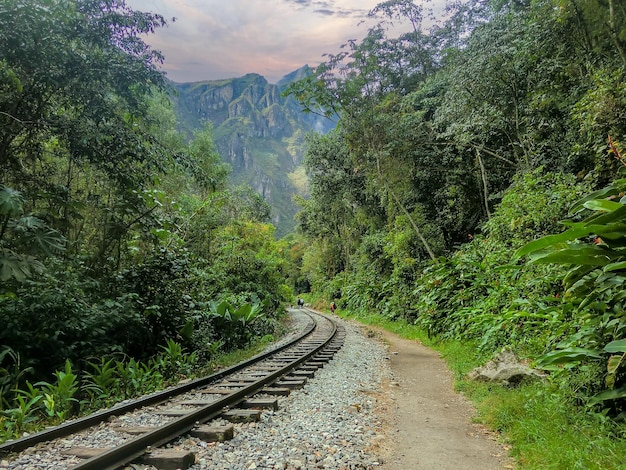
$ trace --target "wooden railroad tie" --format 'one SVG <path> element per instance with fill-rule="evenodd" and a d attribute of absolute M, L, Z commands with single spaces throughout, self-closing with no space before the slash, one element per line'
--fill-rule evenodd
<path fill-rule="evenodd" d="M 190 408 L 188 409 L 181 409 L 169 408 L 171 409 L 156 410 L 155 413 L 162 416 L 177 417 L 184 416 L 196 410 Z"/>
<path fill-rule="evenodd" d="M 261 392 L 261 393 L 274 396 L 287 396 L 290 394 L 291 390 L 290 388 L 284 387 L 279 387 L 273 386 L 275 387 L 265 387 Z"/>
<path fill-rule="evenodd" d="M 113 429 L 117 432 L 121 432 L 133 435 L 138 435 L 153 431 L 157 429 L 157 427 L 149 426 L 114 426 Z"/>
<path fill-rule="evenodd" d="M 171 449 L 162 449 L 154 449 L 144 454 L 141 460 L 143 464 L 154 466 L 160 470 L 185 470 L 195 464 L 195 454 L 191 452 Z"/>
<path fill-rule="evenodd" d="M 278 410 L 278 399 L 258 398 L 251 398 L 253 399 L 248 399 L 239 404 L 240 407 L 246 409 L 258 409 L 260 410 L 265 409 Z"/>
<path fill-rule="evenodd" d="M 158 449 L 151 450 L 142 456 L 141 461 L 144 464 L 156 467 L 160 470 L 185 470 L 192 466 L 195 462 L 195 454 L 188 451 L 182 451 L 170 449 Z M 65 455 L 73 455 L 82 459 L 89 459 L 111 450 L 111 448 L 92 448 L 79 446 L 60 451 Z"/>
<path fill-rule="evenodd" d="M 288 377 L 296 379 L 305 378 L 313 378 L 315 374 L 315 371 L 311 370 L 305 370 L 299 369 L 301 370 L 296 370 L 291 372 L 288 376 Z"/>
<path fill-rule="evenodd" d="M 194 428 L 190 431 L 190 435 L 206 442 L 223 442 L 232 439 L 234 435 L 234 428 L 232 425 L 220 426 L 201 425 Z"/>
<path fill-rule="evenodd" d="M 89 459 L 97 456 L 103 453 L 111 450 L 111 448 L 95 448 L 78 446 L 67 449 L 61 450 L 61 454 L 66 455 L 72 455 L 82 459 Z"/>
<path fill-rule="evenodd" d="M 307 367 L 314 368 L 323 368 L 325 365 L 327 361 L 315 361 L 311 360 L 313 361 L 308 361 L 301 367 L 305 368 L 309 368 Z"/>
<path fill-rule="evenodd" d="M 305 384 L 306 383 L 306 379 L 297 379 L 293 380 L 281 380 L 277 382 L 276 381 L 276 386 L 281 387 L 287 388 L 294 389 L 302 388 Z"/>
<path fill-rule="evenodd" d="M 234 423 L 243 423 L 256 422 L 260 421 L 261 414 L 261 410 L 247 409 L 234 409 L 222 413 L 222 417 L 227 420 Z"/>

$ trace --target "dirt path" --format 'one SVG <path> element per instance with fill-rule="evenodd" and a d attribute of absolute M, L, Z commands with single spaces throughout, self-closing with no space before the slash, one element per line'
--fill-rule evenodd
<path fill-rule="evenodd" d="M 380 329 L 379 333 L 389 346 L 391 367 L 394 376 L 384 389 L 381 412 L 386 413 L 389 427 L 389 439 L 383 446 L 384 470 L 445 469 L 478 469 L 482 470 L 515 468 L 513 461 L 508 457 L 505 446 L 497 442 L 494 434 L 477 424 L 470 423 L 474 410 L 470 402 L 461 395 L 453 392 L 453 378 L 445 363 L 438 354 L 415 341 L 408 341 Z"/>

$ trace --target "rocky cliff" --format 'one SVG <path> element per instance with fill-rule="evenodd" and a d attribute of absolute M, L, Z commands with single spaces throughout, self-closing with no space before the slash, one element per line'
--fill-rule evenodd
<path fill-rule="evenodd" d="M 280 94 L 290 82 L 298 79 L 307 73 L 308 67 L 304 67 L 284 77 L 278 84 L 270 84 L 259 74 L 249 74 L 239 78 L 224 80 L 174 84 L 179 96 L 175 98 L 180 123 L 188 130 L 199 128 L 207 121 L 212 121 L 216 145 L 223 159 L 233 167 L 231 179 L 234 184 L 247 183 L 257 190 L 272 207 L 273 221 L 277 228 L 278 235 L 286 234 L 294 228 L 293 216 L 296 210 L 292 202 L 292 195 L 306 192 L 301 164 L 304 151 L 304 137 L 310 131 L 326 133 L 334 126 L 331 121 L 316 115 L 303 113 L 294 98 L 285 98 Z"/>

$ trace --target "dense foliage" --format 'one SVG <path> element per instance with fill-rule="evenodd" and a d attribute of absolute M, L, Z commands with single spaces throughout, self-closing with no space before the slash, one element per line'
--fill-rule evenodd
<path fill-rule="evenodd" d="M 302 270 L 314 292 L 339 301 L 339 306 L 357 312 L 377 311 L 382 316 L 416 324 L 435 338 L 474 341 L 485 357 L 507 346 L 549 372 L 575 404 L 615 416 L 625 410 L 625 359 L 623 307 L 624 183 L 619 170 L 624 164 L 618 143 L 626 134 L 626 6 L 614 0 L 460 1 L 448 10 L 447 19 L 427 32 L 422 31 L 423 8 L 410 0 L 383 1 L 370 15 L 380 20 L 362 41 L 353 41 L 318 67 L 315 74 L 291 86 L 288 91 L 300 99 L 305 109 L 340 117 L 337 131 L 312 139 L 305 162 L 311 179 L 311 199 L 301 202 L 300 228 L 309 246 L 302 255 Z M 398 37 L 399 23 L 407 26 Z"/>
<path fill-rule="evenodd" d="M 222 352 L 249 345 L 252 340 L 274 332 L 284 302 L 291 297 L 285 283 L 288 249 L 275 239 L 267 204 L 248 187 L 227 188 L 228 169 L 215 150 L 210 126 L 198 132 L 189 141 L 178 132 L 167 81 L 157 67 L 163 57 L 140 39 L 166 23 L 162 16 L 133 11 L 121 0 L 7 0 L 0 5 L 0 319 L 0 411 L 1 435 L 7 438 L 23 430 L 25 421 L 43 416 L 62 419 L 84 407 L 150 391 Z"/>
<path fill-rule="evenodd" d="M 619 143 L 626 135 L 626 6 L 616 0 L 462 0 L 448 10 L 446 20 L 427 31 L 422 30 L 423 9 L 411 0 L 386 0 L 370 13 L 378 22 L 361 41 L 352 41 L 316 69 L 315 73 L 287 88 L 308 110 L 338 119 L 336 132 L 309 137 L 305 163 L 310 181 L 310 199 L 300 200 L 299 233 L 277 242 L 266 203 L 248 187 L 226 188 L 227 169 L 214 149 L 210 127 L 196 133 L 189 142 L 178 133 L 165 80 L 156 67 L 162 57 L 140 39 L 165 23 L 162 17 L 130 10 L 122 0 L 7 0 L 0 7 L 0 323 L 0 406 L 3 437 L 18 435 L 34 419 L 60 420 L 90 404 L 100 405 L 163 385 L 224 351 L 271 333 L 292 285 L 300 292 L 311 290 L 355 312 L 370 312 L 415 324 L 436 339 L 471 341 L 484 358 L 507 346 L 549 373 L 558 406 L 580 406 L 619 437 L 618 419 L 626 413 L 626 350 L 623 289 L 626 247 L 624 153 Z"/>

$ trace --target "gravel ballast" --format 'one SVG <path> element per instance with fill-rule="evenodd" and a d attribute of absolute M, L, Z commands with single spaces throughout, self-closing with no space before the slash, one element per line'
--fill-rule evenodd
<path fill-rule="evenodd" d="M 196 453 L 196 465 L 190 468 L 194 470 L 207 469 L 214 470 L 231 469 L 235 470 L 272 469 L 369 469 L 381 466 L 380 458 L 368 449 L 384 437 L 384 426 L 380 416 L 375 413 L 383 380 L 391 375 L 386 357 L 387 353 L 381 342 L 363 335 L 359 327 L 337 318 L 346 328 L 346 338 L 343 346 L 333 359 L 315 374 L 302 389 L 295 390 L 287 397 L 280 399 L 278 411 L 263 411 L 261 422 L 246 424 L 235 424 L 235 437 L 228 442 L 208 444 L 186 436 L 170 446 Z"/>

